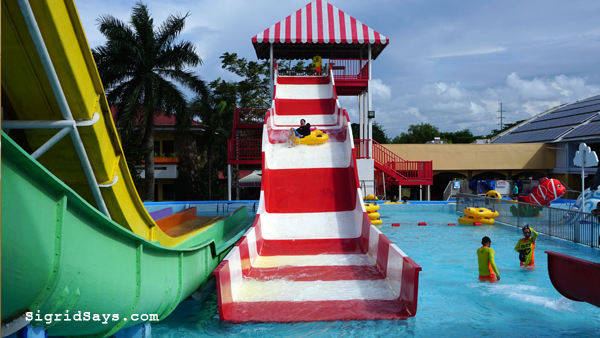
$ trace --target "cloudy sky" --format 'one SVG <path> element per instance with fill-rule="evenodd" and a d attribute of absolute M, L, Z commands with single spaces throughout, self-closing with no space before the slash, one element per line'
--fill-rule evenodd
<path fill-rule="evenodd" d="M 389 38 L 390 44 L 373 64 L 373 107 L 377 112 L 376 119 L 391 137 L 407 131 L 410 124 L 431 123 L 443 131 L 455 131 L 468 128 L 475 134 L 488 134 L 499 122 L 499 103 L 503 103 L 505 123 L 526 119 L 557 105 L 600 94 L 600 1 L 580 0 L 477 1 L 417 0 L 332 0 L 328 2 Z M 214 1 L 198 0 L 146 0 L 157 26 L 170 14 L 190 13 L 182 38 L 194 42 L 204 64 L 196 70 L 207 82 L 217 78 L 234 79 L 233 75 L 221 69 L 219 56 L 226 52 L 235 53 L 250 60 L 257 60 L 250 38 L 308 4 L 310 0 L 222 0 Z M 96 19 L 102 14 L 109 14 L 127 22 L 136 0 L 107 0 L 101 1 L 75 0 L 90 46 L 95 47 L 106 42 L 96 27 Z M 352 121 L 357 121 L 357 100 L 349 97 L 340 101 L 350 111 Z"/>

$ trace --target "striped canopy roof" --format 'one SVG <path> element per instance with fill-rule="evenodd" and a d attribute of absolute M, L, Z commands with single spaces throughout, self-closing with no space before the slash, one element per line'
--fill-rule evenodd
<path fill-rule="evenodd" d="M 252 41 L 259 59 L 268 59 L 270 55 L 269 44 L 273 42 L 274 58 L 279 59 L 306 59 L 311 58 L 317 53 L 326 58 L 367 58 L 367 45 L 372 44 L 372 56 L 374 60 L 389 43 L 389 39 L 376 31 L 323 0 L 315 0 L 286 18 L 253 37 Z"/>

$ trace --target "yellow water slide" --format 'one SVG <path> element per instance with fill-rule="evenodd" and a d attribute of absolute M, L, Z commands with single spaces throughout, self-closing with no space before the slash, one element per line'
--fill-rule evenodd
<path fill-rule="evenodd" d="M 156 224 L 142 204 L 130 175 L 97 69 L 73 0 L 20 1 L 2 0 L 2 101 L 4 120 L 17 120 L 21 123 L 55 125 L 49 129 L 12 129 L 10 135 L 29 151 L 34 152 L 62 130 L 56 127 L 71 123 L 78 127 L 61 132 L 69 133 L 39 157 L 38 161 L 60 179 L 66 183 L 90 203 L 122 226 L 151 241 L 157 241 L 166 246 L 174 246 L 199 233 L 200 229 L 176 238 L 166 235 Z M 87 159 L 80 160 L 82 151 L 87 155 Z M 77 138 L 80 138 L 82 147 L 78 149 Z M 35 20 L 28 20 L 28 12 Z"/>

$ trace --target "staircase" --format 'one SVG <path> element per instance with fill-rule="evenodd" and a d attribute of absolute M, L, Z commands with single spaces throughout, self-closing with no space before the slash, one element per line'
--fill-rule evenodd
<path fill-rule="evenodd" d="M 264 116 L 267 110 L 265 109 L 243 109 L 235 106 L 232 136 L 228 141 L 228 164 L 249 164 L 260 165 L 262 162 L 262 154 L 261 150 Z"/>
<path fill-rule="evenodd" d="M 368 145 L 371 140 L 363 139 L 354 139 L 356 155 L 357 159 L 373 157 L 375 168 L 385 173 L 386 177 L 385 187 L 386 189 L 393 185 L 432 185 L 433 172 L 432 165 L 432 161 L 407 161 L 377 142 L 373 140 L 373 148 L 371 156 L 368 155 Z"/>

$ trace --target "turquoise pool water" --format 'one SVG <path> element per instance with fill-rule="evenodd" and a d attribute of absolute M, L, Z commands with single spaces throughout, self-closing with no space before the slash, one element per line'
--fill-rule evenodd
<path fill-rule="evenodd" d="M 600 309 L 589 304 L 570 301 L 561 296 L 553 287 L 548 277 L 546 250 L 559 252 L 600 263 L 600 250 L 591 248 L 542 235 L 538 237 L 536 249 L 536 268 L 532 270 L 520 269 L 517 253 L 512 250 L 521 235 L 520 229 L 500 224 L 477 227 L 462 225 L 448 226 L 447 223 L 456 223 L 458 217 L 452 205 L 383 205 L 379 211 L 383 222 L 381 230 L 423 268 L 420 278 L 418 314 L 404 321 L 362 321 L 283 324 L 233 324 L 219 321 L 215 288 L 204 290 L 204 301 L 188 300 L 179 305 L 173 314 L 163 321 L 152 325 L 152 337 L 240 336 L 245 337 L 366 337 L 410 336 L 415 337 L 450 336 L 470 337 L 491 336 L 530 337 L 598 337 L 600 330 Z M 493 284 L 478 281 L 476 251 L 483 236 L 490 236 L 496 255 L 496 263 L 502 278 L 500 282 Z M 417 222 L 427 222 L 427 226 L 417 226 Z M 392 227 L 390 223 L 400 223 L 401 227 Z"/>

